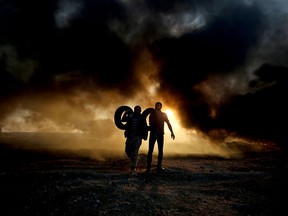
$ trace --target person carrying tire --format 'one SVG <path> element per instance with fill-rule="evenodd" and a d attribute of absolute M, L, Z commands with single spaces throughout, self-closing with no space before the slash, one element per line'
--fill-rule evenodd
<path fill-rule="evenodd" d="M 126 139 L 125 146 L 125 152 L 126 154 L 129 158 L 131 162 L 130 169 L 130 174 L 133 175 L 137 175 L 138 154 L 139 150 L 140 147 L 142 143 L 142 139 L 147 140 L 148 131 L 146 123 L 146 119 L 141 113 L 141 108 L 139 105 L 135 105 L 133 113 L 131 110 L 126 110 L 121 120 L 122 122 L 126 122 L 125 130 L 124 134 Z"/>

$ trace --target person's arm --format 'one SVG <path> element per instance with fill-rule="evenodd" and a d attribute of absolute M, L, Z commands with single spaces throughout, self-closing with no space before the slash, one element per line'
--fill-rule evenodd
<path fill-rule="evenodd" d="M 169 129 L 171 133 L 171 137 L 174 141 L 175 137 L 175 134 L 174 134 L 172 126 L 170 122 L 167 123 Z"/>
<path fill-rule="evenodd" d="M 166 113 L 164 115 L 164 121 L 166 122 L 169 129 L 171 133 L 171 137 L 174 141 L 175 137 L 175 134 L 174 134 L 172 126 L 170 122 Z"/>

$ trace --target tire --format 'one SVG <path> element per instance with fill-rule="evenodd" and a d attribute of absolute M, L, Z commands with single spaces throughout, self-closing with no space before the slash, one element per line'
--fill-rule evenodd
<path fill-rule="evenodd" d="M 148 115 L 152 114 L 150 113 L 155 109 L 153 108 L 149 108 L 145 109 L 142 113 L 142 114 L 145 120 L 147 119 Z M 150 131 L 150 127 L 147 125 L 147 121 L 144 122 L 146 122 L 146 126 L 148 129 L 148 131 Z"/>
<path fill-rule="evenodd" d="M 129 107 L 124 105 L 117 108 L 114 115 L 114 122 L 117 127 L 122 130 L 125 130 L 126 128 L 126 123 L 124 124 L 121 120 L 123 113 L 128 110 L 129 112 L 127 113 L 131 113 L 133 112 L 132 108 Z M 152 108 L 146 108 L 142 113 L 143 116 L 145 120 L 150 114 L 154 109 Z M 146 128 L 147 127 L 149 131 L 150 130 L 148 125 L 147 124 L 146 120 Z"/>
<path fill-rule="evenodd" d="M 128 110 L 130 112 L 128 113 L 133 112 L 132 108 L 131 108 L 128 106 L 124 106 L 126 105 L 122 106 L 121 106 L 116 109 L 114 116 L 114 122 L 117 127 L 122 130 L 125 130 L 126 128 L 126 123 L 124 124 L 121 120 L 123 113 Z"/>

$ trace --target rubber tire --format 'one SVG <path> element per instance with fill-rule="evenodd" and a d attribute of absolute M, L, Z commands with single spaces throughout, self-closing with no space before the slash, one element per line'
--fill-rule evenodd
<path fill-rule="evenodd" d="M 115 112 L 114 117 L 114 122 L 117 127 L 122 130 L 125 130 L 126 128 L 126 123 L 124 124 L 121 120 L 123 113 L 128 110 L 130 114 L 131 113 L 134 111 L 128 106 L 124 105 L 119 107 L 118 107 Z M 146 119 L 154 109 L 152 108 L 146 108 L 142 113 L 143 117 Z M 149 130 L 150 130 L 148 126 L 147 125 L 147 123 L 145 120 L 148 131 Z"/>
<path fill-rule="evenodd" d="M 128 110 L 130 114 L 131 113 L 133 112 L 132 108 L 128 107 L 130 106 L 123 105 L 125 106 L 121 106 L 117 108 L 114 114 L 114 122 L 117 127 L 122 130 L 125 130 L 126 128 L 126 123 L 124 124 L 121 120 L 123 113 Z"/>
<path fill-rule="evenodd" d="M 149 108 L 145 109 L 142 113 L 142 114 L 145 120 L 147 119 L 148 115 L 152 114 L 150 113 L 155 109 L 153 108 Z M 150 131 L 150 127 L 147 125 L 147 121 L 144 122 L 146 122 L 146 126 L 148 129 L 148 131 Z"/>

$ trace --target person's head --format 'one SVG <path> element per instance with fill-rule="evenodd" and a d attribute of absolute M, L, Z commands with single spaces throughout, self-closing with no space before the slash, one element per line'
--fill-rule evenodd
<path fill-rule="evenodd" d="M 138 105 L 137 104 L 134 108 L 134 112 L 140 114 L 141 112 L 141 107 Z"/>
<path fill-rule="evenodd" d="M 160 102 L 156 102 L 155 105 L 155 109 L 157 110 L 161 110 L 162 108 L 162 103 Z"/>

